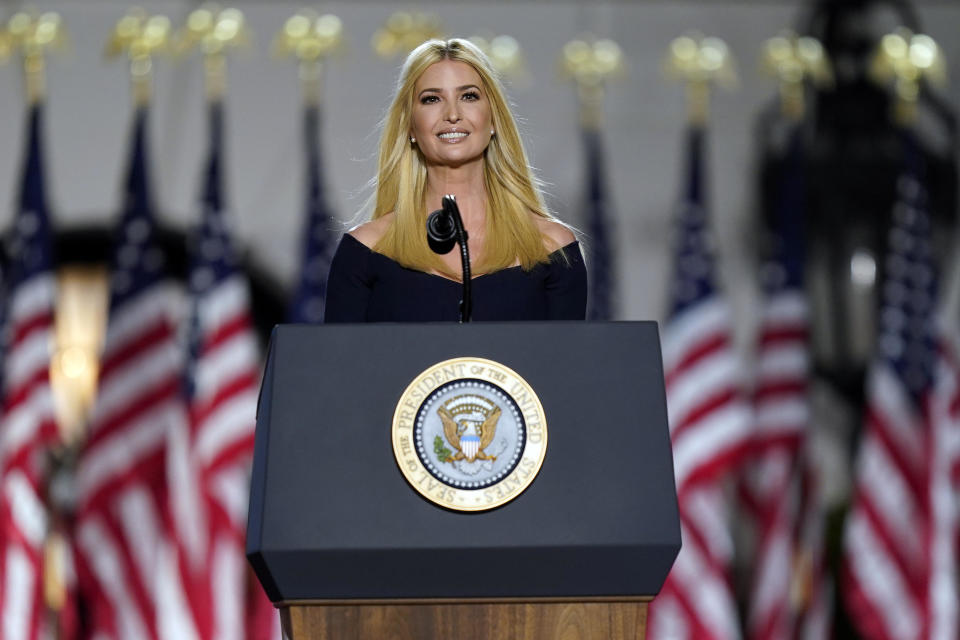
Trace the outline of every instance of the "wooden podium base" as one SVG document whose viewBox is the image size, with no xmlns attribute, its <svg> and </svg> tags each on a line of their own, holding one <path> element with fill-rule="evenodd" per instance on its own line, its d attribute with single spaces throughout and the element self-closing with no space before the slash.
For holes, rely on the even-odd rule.
<svg viewBox="0 0 960 640">
<path fill-rule="evenodd" d="M 285 640 L 482 640 L 645 640 L 647 600 L 623 602 L 413 602 L 405 601 L 297 603 L 281 604 L 279 608 Z"/>
</svg>

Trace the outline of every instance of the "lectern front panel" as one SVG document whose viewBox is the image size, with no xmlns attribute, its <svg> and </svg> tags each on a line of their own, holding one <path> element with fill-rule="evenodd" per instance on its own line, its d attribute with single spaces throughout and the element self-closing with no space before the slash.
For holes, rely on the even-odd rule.
<svg viewBox="0 0 960 640">
<path fill-rule="evenodd" d="M 274 333 L 260 401 L 247 552 L 272 601 L 328 599 L 576 597 L 653 595 L 658 591 L 679 548 L 679 530 L 658 337 L 654 322 L 626 323 L 478 323 L 474 324 L 279 326 Z M 541 399 L 549 439 L 539 472 L 532 484 L 513 500 L 489 511 L 462 512 L 438 506 L 413 489 L 398 467 L 391 441 L 392 420 L 402 393 L 418 375 L 436 363 L 455 358 L 484 358 L 501 364 L 521 375 Z"/>
</svg>

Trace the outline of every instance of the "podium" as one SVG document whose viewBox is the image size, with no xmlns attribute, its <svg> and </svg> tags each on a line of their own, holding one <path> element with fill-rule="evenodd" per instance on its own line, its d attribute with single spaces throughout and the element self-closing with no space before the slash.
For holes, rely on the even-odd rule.
<svg viewBox="0 0 960 640">
<path fill-rule="evenodd" d="M 290 639 L 542 639 L 644 638 L 647 602 L 658 592 L 680 548 L 680 531 L 666 413 L 663 372 L 655 322 L 588 323 L 583 322 L 278 326 L 273 333 L 259 401 L 247 540 L 247 556 L 270 600 L 280 609 L 285 636 Z M 410 398 L 435 397 L 444 388 L 436 365 L 460 358 L 488 362 L 516 373 L 539 400 L 544 422 L 527 411 L 527 392 L 504 388 L 508 395 L 522 394 L 519 411 L 504 410 L 497 432 L 508 432 L 510 413 L 530 442 L 542 426 L 545 442 L 539 467 L 521 491 L 511 484 L 521 471 L 503 471 L 500 483 L 455 491 L 428 489 L 440 485 L 428 474 L 415 478 L 401 463 L 405 408 Z M 455 484 L 450 443 L 430 435 L 444 464 L 429 464 L 429 442 L 416 453 L 439 479 Z M 483 454 L 462 446 L 460 468 L 473 473 Z M 440 404 L 415 415 L 427 430 Z M 480 504 L 476 509 L 454 500 L 452 493 Z M 503 452 L 489 463 L 507 465 L 512 458 Z M 484 367 L 460 367 L 465 380 Z M 465 399 L 444 404 L 459 412 Z M 512 492 L 507 500 L 481 504 Z"/>
</svg>

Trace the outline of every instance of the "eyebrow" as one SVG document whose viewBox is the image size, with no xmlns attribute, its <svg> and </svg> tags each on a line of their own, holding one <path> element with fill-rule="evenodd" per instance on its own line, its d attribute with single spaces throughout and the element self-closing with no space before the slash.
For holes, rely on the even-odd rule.
<svg viewBox="0 0 960 640">
<path fill-rule="evenodd" d="M 461 92 L 470 89 L 480 90 L 479 86 L 472 84 L 466 84 L 468 85 L 463 85 L 456 88 L 456 92 Z M 425 88 L 418 93 L 418 97 L 423 95 L 424 93 L 431 92 L 440 93 L 442 90 L 439 88 Z"/>
</svg>

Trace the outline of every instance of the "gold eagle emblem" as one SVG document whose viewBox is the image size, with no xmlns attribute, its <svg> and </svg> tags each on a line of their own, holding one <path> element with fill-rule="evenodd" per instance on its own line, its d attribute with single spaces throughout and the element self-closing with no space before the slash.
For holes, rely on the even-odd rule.
<svg viewBox="0 0 960 640">
<path fill-rule="evenodd" d="M 445 406 L 441 406 L 437 411 L 442 423 L 444 433 L 448 442 L 456 449 L 456 453 L 446 460 L 451 463 L 461 460 L 472 462 L 476 460 L 496 461 L 496 456 L 486 454 L 485 449 L 493 442 L 501 413 L 501 409 L 495 406 L 481 423 L 475 420 L 457 420 L 454 416 Z"/>
</svg>

